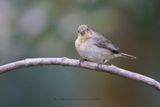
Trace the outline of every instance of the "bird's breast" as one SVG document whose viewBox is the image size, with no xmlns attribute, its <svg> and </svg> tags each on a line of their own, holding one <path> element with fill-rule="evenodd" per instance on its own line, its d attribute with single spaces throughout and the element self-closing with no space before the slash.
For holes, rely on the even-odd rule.
<svg viewBox="0 0 160 107">
<path fill-rule="evenodd" d="M 82 43 L 78 40 L 76 40 L 75 45 L 78 52 L 82 58 L 89 60 L 94 62 L 103 63 L 103 62 L 107 57 L 108 56 L 112 53 L 110 51 L 103 48 L 100 48 L 95 45 L 94 41 L 90 40 L 86 41 Z"/>
</svg>

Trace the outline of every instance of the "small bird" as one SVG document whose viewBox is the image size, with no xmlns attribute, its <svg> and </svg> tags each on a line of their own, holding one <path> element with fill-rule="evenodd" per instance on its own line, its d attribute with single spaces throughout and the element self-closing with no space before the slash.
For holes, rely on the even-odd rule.
<svg viewBox="0 0 160 107">
<path fill-rule="evenodd" d="M 78 36 L 76 40 L 75 41 L 75 47 L 81 57 L 85 60 L 91 61 L 94 62 L 101 64 L 107 63 L 110 60 L 114 58 L 121 57 L 123 57 L 131 59 L 135 59 L 136 57 L 131 55 L 120 52 L 118 47 L 116 46 L 109 40 L 100 34 L 96 32 L 90 28 L 86 25 L 80 25 L 78 28 Z"/>
</svg>

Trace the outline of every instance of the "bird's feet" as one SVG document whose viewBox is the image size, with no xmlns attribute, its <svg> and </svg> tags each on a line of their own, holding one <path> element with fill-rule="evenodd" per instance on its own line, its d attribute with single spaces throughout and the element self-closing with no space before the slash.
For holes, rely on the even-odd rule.
<svg viewBox="0 0 160 107">
<path fill-rule="evenodd" d="M 99 70 L 102 66 L 103 63 L 97 63 L 96 70 Z"/>
<path fill-rule="evenodd" d="M 87 61 L 87 59 L 80 59 L 79 61 L 79 65 L 80 67 L 81 63 L 84 63 L 82 62 Z"/>
</svg>

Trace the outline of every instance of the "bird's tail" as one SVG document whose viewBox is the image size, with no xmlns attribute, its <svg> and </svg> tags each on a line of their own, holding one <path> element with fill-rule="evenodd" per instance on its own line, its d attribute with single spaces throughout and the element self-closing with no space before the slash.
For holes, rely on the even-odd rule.
<svg viewBox="0 0 160 107">
<path fill-rule="evenodd" d="M 120 56 L 126 58 L 132 59 L 132 60 L 137 58 L 135 56 L 123 53 L 120 53 Z"/>
</svg>

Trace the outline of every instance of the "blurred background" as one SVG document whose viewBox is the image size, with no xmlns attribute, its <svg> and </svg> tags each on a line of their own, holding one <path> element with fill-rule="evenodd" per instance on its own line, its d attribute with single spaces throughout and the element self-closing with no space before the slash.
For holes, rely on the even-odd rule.
<svg viewBox="0 0 160 107">
<path fill-rule="evenodd" d="M 126 69 L 152 77 L 159 81 L 160 81 L 160 15 L 160 0 L 0 0 L 0 64 L 2 65 L 10 62 L 33 57 L 61 57 L 63 56 L 71 58 L 80 58 L 74 47 L 74 42 L 77 36 L 77 27 L 81 24 L 86 24 L 93 29 L 108 38 L 112 40 L 114 44 L 118 45 L 123 52 L 134 55 L 138 58 L 135 60 L 121 59 L 123 58 L 114 59 L 109 63 Z M 24 68 L 0 75 L 0 106 L 3 107 L 160 107 L 160 92 L 148 86 L 138 82 L 106 73 L 92 71 L 78 68 L 59 66 L 45 66 L 41 67 Z"/>
</svg>

